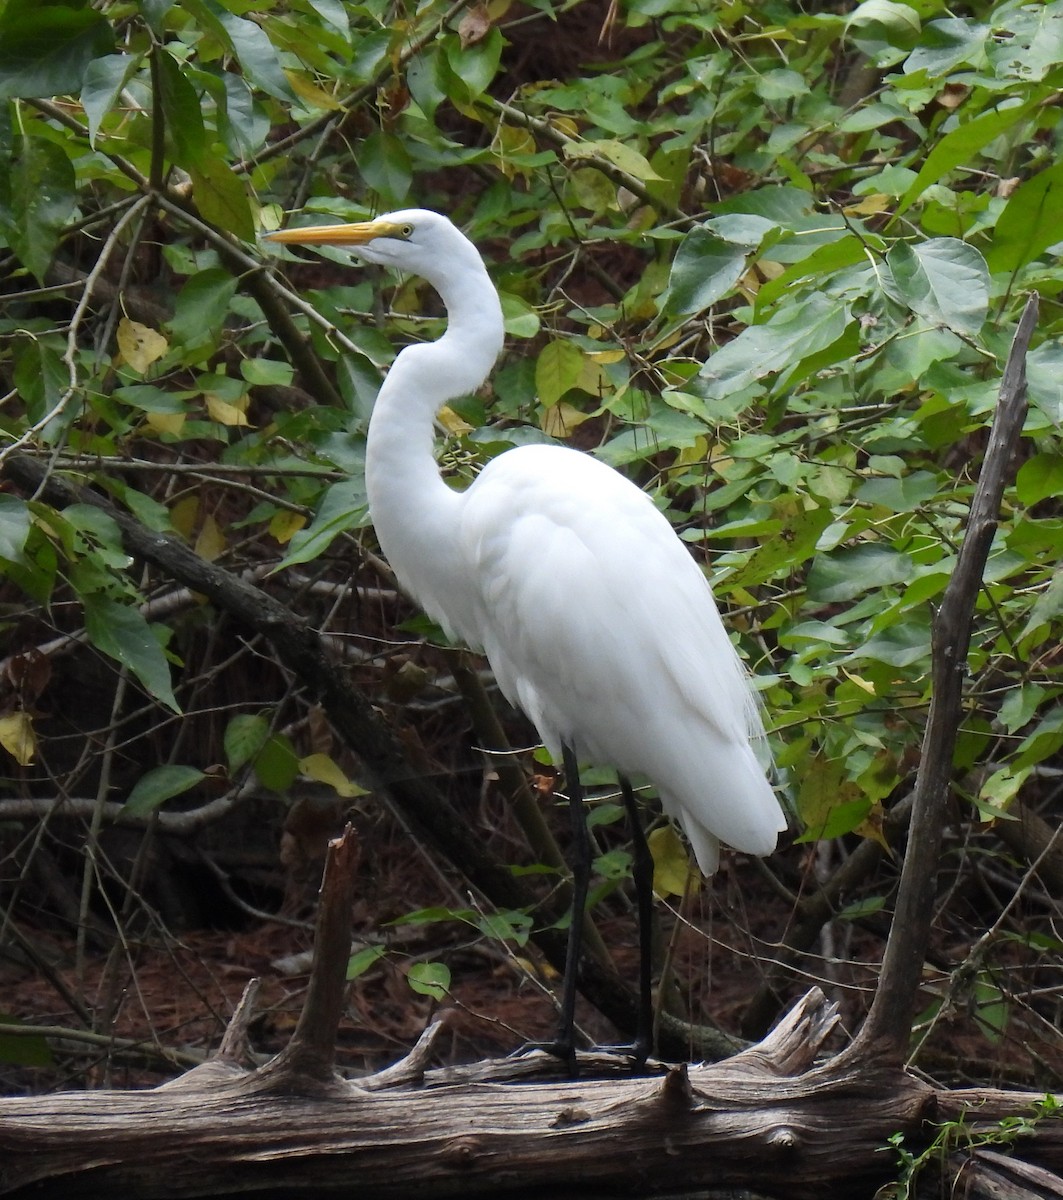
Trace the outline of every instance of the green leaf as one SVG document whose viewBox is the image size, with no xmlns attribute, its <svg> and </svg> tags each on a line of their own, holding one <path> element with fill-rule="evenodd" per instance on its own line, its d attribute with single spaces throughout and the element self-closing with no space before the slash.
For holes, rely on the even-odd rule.
<svg viewBox="0 0 1063 1200">
<path fill-rule="evenodd" d="M 537 311 L 520 297 L 505 291 L 499 291 L 506 333 L 513 337 L 532 338 L 538 334 L 540 327 L 540 320 Z"/>
<path fill-rule="evenodd" d="M 9 0 L 0 17 L 0 101 L 17 98 L 46 97 L 79 93 L 88 66 L 94 58 L 107 54 L 114 47 L 114 32 L 102 15 L 89 6 L 79 7 L 40 3 L 29 0 Z"/>
<path fill-rule="evenodd" d="M 930 627 L 914 620 L 906 624 L 894 626 L 872 637 L 848 655 L 844 661 L 871 660 L 884 663 L 895 668 L 902 669 L 918 664 L 924 665 L 929 661 L 930 649 Z"/>
<path fill-rule="evenodd" d="M 349 958 L 345 977 L 347 981 L 351 981 L 363 975 L 382 958 L 387 954 L 387 948 L 382 945 L 373 945 L 364 947 Z"/>
<path fill-rule="evenodd" d="M 268 738 L 254 760 L 255 775 L 264 786 L 273 791 L 283 793 L 288 791 L 298 776 L 298 759 L 290 740 L 282 734 L 274 734 Z"/>
<path fill-rule="evenodd" d="M 50 337 L 32 338 L 17 354 L 14 376 L 16 386 L 27 408 L 30 420 L 38 422 L 54 409 L 69 383 L 70 377 L 69 369 L 62 359 L 61 343 Z M 59 416 L 47 424 L 40 436 L 47 442 L 52 443 L 61 435 L 70 418 Z"/>
<path fill-rule="evenodd" d="M 678 250 L 669 275 L 668 290 L 661 303 L 665 310 L 678 315 L 692 314 L 704 310 L 728 294 L 745 270 L 748 250 L 730 241 L 726 241 L 703 227 L 696 227 L 685 237 Z"/>
<path fill-rule="evenodd" d="M 260 752 L 269 736 L 270 724 L 264 716 L 257 714 L 238 714 L 229 721 L 223 734 L 223 744 L 230 773 L 234 773 L 251 760 Z"/>
<path fill-rule="evenodd" d="M 155 103 L 161 107 L 170 150 L 176 164 L 189 170 L 200 162 L 208 150 L 208 139 L 202 115 L 199 96 L 183 73 L 182 68 L 166 50 L 157 44 L 152 50 L 156 80 Z"/>
<path fill-rule="evenodd" d="M 429 45 L 408 62 L 405 73 L 406 82 L 412 97 L 427 118 L 431 120 L 440 104 L 448 97 L 442 77 L 444 73 L 441 69 L 441 54 L 438 45 Z M 382 51 L 386 51 L 389 40 L 386 31 L 380 31 L 378 36 L 382 41 Z"/>
<path fill-rule="evenodd" d="M 518 946 L 526 946 L 535 923 L 529 915 L 519 910 L 505 910 L 492 913 L 476 915 L 475 925 L 485 936 L 501 941 L 512 941 Z"/>
<path fill-rule="evenodd" d="M 937 476 L 930 472 L 917 470 L 897 478 L 884 477 L 868 479 L 856 491 L 856 500 L 881 506 L 898 513 L 913 512 L 938 494 L 940 484 Z"/>
<path fill-rule="evenodd" d="M 49 1067 L 54 1065 L 54 1059 L 49 1043 L 43 1035 L 31 1035 L 0 1033 L 0 1063 L 11 1066 L 26 1067 Z M 34 1028 L 13 1014 L 0 1011 L 0 1024 L 22 1027 L 28 1031 Z"/>
<path fill-rule="evenodd" d="M 1015 104 L 986 112 L 947 133 L 927 155 L 915 179 L 902 198 L 894 213 L 899 217 L 932 184 L 936 183 L 958 166 L 975 161 L 980 151 L 992 141 L 1027 116 L 1035 100 L 1029 100 L 1023 104 Z"/>
<path fill-rule="evenodd" d="M 449 39 L 447 45 L 447 61 L 452 71 L 466 87 L 471 98 L 479 97 L 490 85 L 497 73 L 504 43 L 501 31 L 493 25 L 482 40 L 462 48 L 458 39 Z"/>
<path fill-rule="evenodd" d="M 920 43 L 906 59 L 903 68 L 906 75 L 924 70 L 929 78 L 938 78 L 945 75 L 962 63 L 980 67 L 986 65 L 985 42 L 991 31 L 989 26 L 976 23 L 969 18 L 947 18 L 929 22 L 924 28 Z"/>
<path fill-rule="evenodd" d="M 1063 233 L 1059 223 L 1063 205 L 1063 163 L 1057 163 L 1020 185 L 1007 202 L 994 227 L 993 240 L 986 257 L 991 270 L 1015 272 L 1061 240 Z"/>
<path fill-rule="evenodd" d="M 1019 642 L 1023 641 L 1040 628 L 1056 620 L 1063 612 L 1063 568 L 1059 568 L 1053 575 L 1048 586 L 1037 598 L 1031 610 L 1028 618 L 1019 636 Z M 1023 690 L 1024 694 L 1033 686 L 1028 684 Z"/>
<path fill-rule="evenodd" d="M 710 399 L 723 399 L 774 372 L 789 368 L 804 358 L 830 346 L 842 336 L 849 322 L 849 307 L 831 297 L 816 293 L 803 302 L 794 304 L 777 313 L 767 323 L 749 327 L 715 353 L 699 371 L 699 382 L 705 396 Z"/>
<path fill-rule="evenodd" d="M 115 109 L 117 98 L 142 61 L 142 55 L 110 54 L 94 60 L 87 67 L 81 92 L 81 102 L 87 118 L 90 145 L 94 145 L 101 123 L 106 116 Z"/>
<path fill-rule="evenodd" d="M 825 276 L 829 277 L 844 268 L 864 262 L 871 253 L 861 239 L 850 233 L 842 237 L 818 246 L 809 254 L 793 264 L 776 277 L 765 282 L 758 291 L 755 302 L 758 323 L 763 313 L 780 297 L 788 295 L 795 284 L 811 278 Z"/>
<path fill-rule="evenodd" d="M 886 256 L 895 289 L 886 289 L 919 316 L 935 324 L 944 325 L 962 334 L 974 336 L 980 332 L 988 314 L 989 294 L 989 273 L 984 259 L 977 249 L 955 238 L 938 238 L 913 245 L 898 243 Z"/>
<path fill-rule="evenodd" d="M 149 26 L 156 35 L 161 35 L 163 31 L 163 21 L 166 15 L 174 5 L 175 0 L 136 0 L 138 8 Z"/>
<path fill-rule="evenodd" d="M 1063 456 L 1050 453 L 1038 453 L 1023 463 L 1016 476 L 1016 492 L 1023 505 L 1030 507 L 1047 498 L 1063 496 Z"/>
<path fill-rule="evenodd" d="M 98 592 L 91 592 L 82 596 L 84 604 L 86 631 L 92 644 L 130 670 L 153 697 L 176 712 L 181 712 L 172 691 L 169 665 L 163 650 L 150 625 L 138 609 Z"/>
<path fill-rule="evenodd" d="M 539 400 L 546 407 L 553 407 L 565 393 L 578 384 L 583 370 L 584 352 L 573 342 L 566 339 L 554 339 L 545 346 L 537 358 L 535 370 L 535 385 Z"/>
<path fill-rule="evenodd" d="M 123 812 L 138 816 L 146 815 L 154 811 L 167 800 L 184 793 L 197 785 L 206 777 L 204 772 L 196 768 L 182 765 L 164 765 L 148 771 L 138 779 L 123 807 Z"/>
<path fill-rule="evenodd" d="M 365 523 L 368 512 L 363 479 L 347 479 L 329 487 L 319 505 L 312 524 L 292 537 L 288 552 L 276 569 L 278 570 L 315 559 L 321 555 L 338 535 L 350 529 L 360 527 Z"/>
<path fill-rule="evenodd" d="M 871 799 L 860 796 L 858 784 L 845 778 L 845 763 L 836 759 L 817 754 L 808 761 L 797 797 L 797 811 L 806 829 L 797 840 L 803 842 L 833 838 L 851 832 L 865 820 L 871 808 Z"/>
<path fill-rule="evenodd" d="M 446 964 L 439 962 L 415 962 L 410 965 L 407 976 L 410 988 L 416 993 L 429 996 L 441 1002 L 449 991 L 451 984 L 451 972 Z"/>
<path fill-rule="evenodd" d="M 221 267 L 213 267 L 196 273 L 189 278 L 177 296 L 174 315 L 168 325 L 173 337 L 185 347 L 193 347 L 209 339 L 212 343 L 218 336 L 229 310 L 229 306 L 238 286 L 238 280 Z"/>
<path fill-rule="evenodd" d="M 9 171 L 0 171 L 0 225 L 12 249 L 25 266 L 43 283 L 61 234 L 76 204 L 74 168 L 61 147 L 51 141 L 36 137 L 24 137 L 17 140 L 17 153 Z"/>
<path fill-rule="evenodd" d="M 289 362 L 256 357 L 241 359 L 240 366 L 241 375 L 246 381 L 254 386 L 290 386 L 294 376 L 294 370 Z"/>
<path fill-rule="evenodd" d="M 828 507 L 818 507 L 798 514 L 787 521 L 776 535 L 763 541 L 743 565 L 736 569 L 727 579 L 728 588 L 749 588 L 774 577 L 778 573 L 795 569 L 811 556 L 821 535 L 834 518 Z"/>
<path fill-rule="evenodd" d="M 0 558 L 15 562 L 22 560 L 25 545 L 31 529 L 31 515 L 23 499 L 0 492 Z"/>
<path fill-rule="evenodd" d="M 204 153 L 196 162 L 188 167 L 193 186 L 193 196 L 200 214 L 206 221 L 244 240 L 254 240 L 255 226 L 246 184 L 242 176 L 235 173 L 223 159 L 212 153 Z"/>
<path fill-rule="evenodd" d="M 254 21 L 236 15 L 213 0 L 198 0 L 224 30 L 246 78 L 255 86 L 279 100 L 295 104 L 296 98 L 282 67 L 278 53 L 264 30 Z"/>
<path fill-rule="evenodd" d="M 390 203 L 401 204 L 408 194 L 413 175 L 412 163 L 404 141 L 395 135 L 381 130 L 375 130 L 361 144 L 357 160 L 358 169 L 366 183 Z"/>
<path fill-rule="evenodd" d="M 816 556 L 807 576 L 808 598 L 822 604 L 845 602 L 866 591 L 890 586 L 910 581 L 915 570 L 910 557 L 889 547 L 871 543 L 839 547 L 829 554 Z"/>
</svg>

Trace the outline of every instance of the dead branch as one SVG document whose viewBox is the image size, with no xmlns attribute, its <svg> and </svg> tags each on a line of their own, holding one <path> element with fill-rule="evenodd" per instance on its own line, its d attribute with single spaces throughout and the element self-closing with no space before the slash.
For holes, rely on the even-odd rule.
<svg viewBox="0 0 1063 1200">
<path fill-rule="evenodd" d="M 974 608 L 999 514 L 1000 504 L 1026 413 L 1025 357 L 1036 326 L 1038 303 L 1036 293 L 1027 302 L 1016 331 L 1003 376 L 988 445 L 968 519 L 965 537 L 932 629 L 932 696 L 914 793 L 912 819 L 895 909 L 874 1002 L 850 1052 L 900 1062 L 906 1052 L 924 959 L 929 942 L 933 896 L 951 780 L 953 752 L 962 714 L 962 697 Z"/>
<path fill-rule="evenodd" d="M 234 1059 L 246 1027 L 249 1004 L 242 1002 L 217 1058 L 164 1087 L 142 1092 L 91 1092 L 0 1100 L 0 1195 L 66 1198 L 115 1194 L 141 1199 L 262 1193 L 322 1197 L 358 1192 L 391 1200 L 420 1196 L 564 1194 L 578 1178 L 580 1195 L 653 1195 L 741 1185 L 795 1200 L 832 1194 L 863 1197 L 894 1172 L 885 1138 L 897 1132 L 918 1140 L 926 1121 L 974 1112 L 982 1122 L 1033 1110 L 1038 1097 L 985 1090 L 938 1094 L 897 1067 L 840 1057 L 817 1066 L 815 1059 L 836 1020 L 820 992 L 810 992 L 763 1042 L 719 1065 L 663 1068 L 654 1077 L 633 1078 L 620 1057 L 581 1055 L 583 1072 L 609 1067 L 614 1077 L 547 1082 L 537 1072 L 546 1055 L 425 1072 L 424 1064 L 441 1022 L 430 1028 L 408 1059 L 366 1081 L 335 1078 L 326 1038 L 332 1039 L 344 964 L 355 855 L 350 833 L 330 845 L 310 990 L 293 1044 L 261 1069 L 244 1071 Z M 1063 1156 L 1063 1121 L 1026 1140 L 1022 1162 L 979 1148 L 980 1196 L 1054 1197 Z M 1003 1178 L 1012 1191 L 988 1190 Z M 968 1154 L 958 1166 L 973 1171 Z"/>
</svg>

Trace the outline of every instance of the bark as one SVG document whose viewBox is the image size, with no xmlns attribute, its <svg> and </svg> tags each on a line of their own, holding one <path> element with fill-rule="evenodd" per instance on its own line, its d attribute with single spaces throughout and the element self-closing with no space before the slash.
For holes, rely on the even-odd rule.
<svg viewBox="0 0 1063 1200">
<path fill-rule="evenodd" d="M 898 1068 L 851 1054 L 816 1062 L 837 1017 L 818 990 L 809 993 L 765 1040 L 719 1065 L 662 1067 L 653 1076 L 634 1078 L 616 1055 L 580 1055 L 581 1071 L 613 1072 L 612 1078 L 551 1081 L 561 1065 L 542 1053 L 465 1068 L 424 1070 L 444 1021 L 436 1021 L 406 1060 L 375 1076 L 353 1081 L 336 1077 L 331 1067 L 349 939 L 351 890 L 356 858 L 350 831 L 331 845 L 320 907 L 314 965 L 306 1006 L 289 1047 L 263 1067 L 245 1071 L 237 1060 L 244 1052 L 253 997 L 240 1004 L 216 1058 L 166 1086 L 144 1092 L 88 1092 L 0 1100 L 0 1196 L 153 1198 L 238 1195 L 323 1197 L 354 1192 L 392 1200 L 410 1197 L 564 1195 L 616 1195 L 649 1196 L 734 1185 L 793 1200 L 842 1194 L 858 1200 L 896 1172 L 885 1140 L 899 1131 L 915 1146 L 933 1136 L 933 1122 L 974 1112 L 982 1123 L 1032 1111 L 1038 1096 L 989 1091 L 939 1093 Z M 1063 1167 L 1063 1122 L 1045 1123 L 1023 1144 L 1023 1161 L 1001 1156 L 984 1142 L 954 1168 L 981 1188 L 971 1194 L 1028 1200 L 1063 1188 L 1053 1173 Z"/>
</svg>

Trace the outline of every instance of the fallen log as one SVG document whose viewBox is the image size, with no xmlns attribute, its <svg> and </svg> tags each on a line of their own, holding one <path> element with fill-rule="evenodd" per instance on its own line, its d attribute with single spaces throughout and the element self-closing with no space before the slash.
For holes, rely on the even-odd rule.
<svg viewBox="0 0 1063 1200">
<path fill-rule="evenodd" d="M 978 1114 L 981 1158 L 966 1157 L 956 1168 L 989 1183 L 1006 1179 L 1011 1197 L 1054 1195 L 1042 1189 L 1063 1166 L 1063 1121 L 1041 1122 L 1022 1145 L 1029 1170 L 992 1161 L 991 1122 L 1033 1112 L 1040 1096 L 989 1091 L 940 1092 L 897 1067 L 851 1051 L 819 1059 L 837 1016 L 818 988 L 808 993 L 764 1040 L 718 1065 L 651 1065 L 650 1076 L 633 1077 L 622 1055 L 580 1054 L 580 1080 L 559 1079 L 560 1064 L 541 1052 L 473 1066 L 427 1069 L 445 1017 L 436 1020 L 405 1060 L 373 1076 L 344 1080 L 333 1071 L 335 1032 L 341 1016 L 355 850 L 350 830 L 331 845 L 321 897 L 313 972 L 302 1016 L 287 1048 L 257 1070 L 243 1067 L 255 989 L 246 993 L 213 1060 L 154 1090 L 85 1092 L 0 1100 L 0 1196 L 161 1198 L 236 1195 L 323 1197 L 355 1191 L 388 1200 L 417 1196 L 509 1196 L 578 1193 L 649 1196 L 737 1185 L 793 1200 L 836 1194 L 867 1196 L 897 1173 L 888 1139 L 899 1132 L 915 1146 L 933 1140 L 935 1123 Z"/>
</svg>

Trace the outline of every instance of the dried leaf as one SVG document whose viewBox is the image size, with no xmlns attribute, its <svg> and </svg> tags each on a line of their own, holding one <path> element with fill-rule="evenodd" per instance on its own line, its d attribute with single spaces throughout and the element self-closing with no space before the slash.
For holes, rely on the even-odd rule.
<svg viewBox="0 0 1063 1200">
<path fill-rule="evenodd" d="M 477 4 L 468 10 L 459 23 L 458 32 L 461 48 L 465 49 L 480 42 L 487 34 L 492 26 L 491 17 L 485 5 Z"/>
<path fill-rule="evenodd" d="M 228 402 L 211 393 L 205 393 L 208 413 L 212 420 L 227 426 L 238 426 L 249 427 L 250 425 L 243 408 Z M 246 408 L 247 398 L 246 396 L 242 398 L 242 405 Z"/>
<path fill-rule="evenodd" d="M 117 331 L 117 343 L 123 359 L 134 370 L 143 375 L 151 365 L 163 357 L 169 348 L 169 343 L 163 335 L 145 325 L 127 318 L 121 318 Z"/>
<path fill-rule="evenodd" d="M 26 712 L 18 711 L 0 717 L 0 745 L 22 766 L 27 766 L 33 763 L 36 751 L 36 741 L 30 716 Z"/>
</svg>

